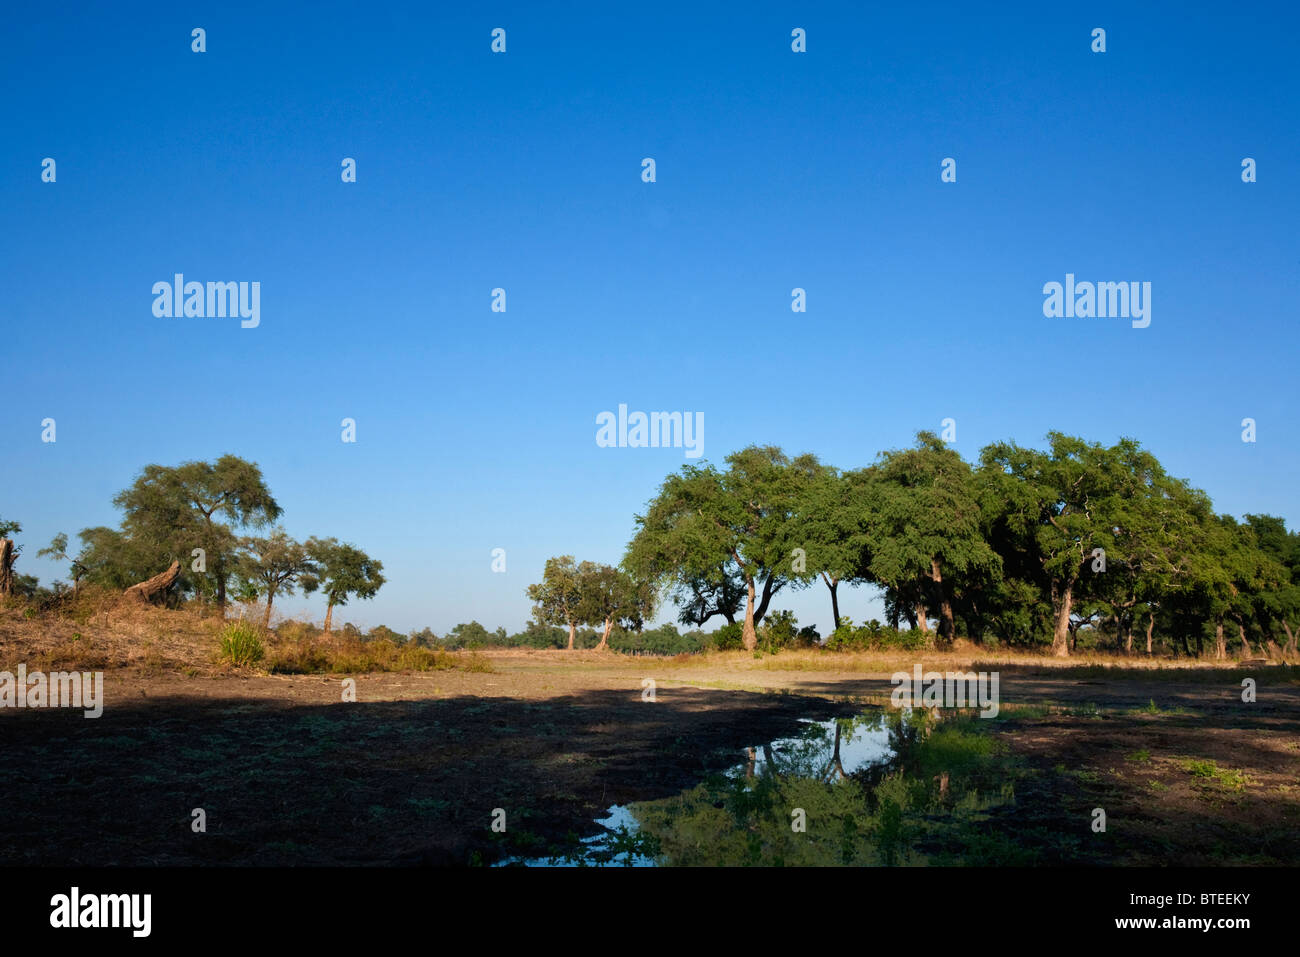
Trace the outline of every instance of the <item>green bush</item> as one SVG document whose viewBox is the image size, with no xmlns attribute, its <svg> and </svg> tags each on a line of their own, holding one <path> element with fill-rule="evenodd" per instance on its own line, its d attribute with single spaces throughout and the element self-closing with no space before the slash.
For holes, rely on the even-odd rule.
<svg viewBox="0 0 1300 957">
<path fill-rule="evenodd" d="M 227 624 L 221 635 L 221 655 L 236 666 L 250 667 L 258 663 L 263 657 L 265 653 L 258 628 L 243 620 Z"/>
<path fill-rule="evenodd" d="M 808 625 L 799 629 L 794 640 L 795 647 L 809 648 L 819 645 L 820 640 L 820 634 L 815 625 Z"/>
<path fill-rule="evenodd" d="M 736 622 L 725 625 L 712 634 L 712 647 L 716 650 L 733 650 L 743 648 L 743 623 Z"/>
<path fill-rule="evenodd" d="M 927 634 L 917 629 L 904 630 L 887 627 L 874 619 L 861 626 L 855 626 L 850 618 L 842 617 L 840 626 L 827 639 L 825 646 L 827 650 L 836 651 L 893 650 L 917 650 L 928 646 Z"/>
<path fill-rule="evenodd" d="M 772 654 L 795 643 L 798 633 L 794 613 L 788 610 L 781 610 L 767 616 L 758 631 L 758 649 Z"/>
</svg>

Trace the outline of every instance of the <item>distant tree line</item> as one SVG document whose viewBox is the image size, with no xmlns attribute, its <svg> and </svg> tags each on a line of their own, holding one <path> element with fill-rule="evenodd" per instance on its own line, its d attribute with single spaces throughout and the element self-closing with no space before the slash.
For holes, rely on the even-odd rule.
<svg viewBox="0 0 1300 957">
<path fill-rule="evenodd" d="M 692 464 L 667 477 L 636 523 L 620 566 L 552 557 L 526 595 L 534 604 L 532 620 L 516 635 L 466 622 L 440 638 L 427 628 L 406 636 L 380 625 L 367 635 L 345 625 L 348 635 L 456 647 L 555 647 L 672 654 L 718 647 L 775 648 L 818 643 L 820 636 L 772 605 L 784 591 L 824 586 L 835 626 L 827 648 L 947 645 L 960 636 L 981 643 L 1047 648 L 1061 657 L 1082 646 L 1131 653 L 1139 641 L 1147 652 L 1226 658 L 1230 646 L 1246 656 L 1281 646 L 1295 655 L 1300 624 L 1300 535 L 1275 516 L 1248 513 L 1243 520 L 1216 513 L 1207 494 L 1166 473 L 1156 457 L 1129 438 L 1108 446 L 1053 432 L 1044 451 L 993 442 L 972 465 L 931 432 L 919 432 L 913 448 L 883 452 L 870 467 L 841 471 L 808 454 L 790 458 L 778 448 L 751 446 L 726 457 L 725 468 Z M 39 553 L 68 563 L 71 592 L 88 583 L 124 590 L 175 562 L 179 567 L 162 598 L 171 605 L 190 598 L 224 611 L 230 598 L 265 601 L 264 624 L 269 624 L 274 599 L 298 591 L 326 595 L 325 633 L 331 631 L 334 608 L 374 596 L 385 581 L 380 562 L 337 538 L 292 539 L 272 524 L 283 514 L 256 465 L 228 454 L 215 461 L 149 467 L 113 501 L 124 513 L 120 528 L 83 528 L 75 555 L 63 533 Z M 17 572 L 19 523 L 0 519 L 0 595 L 39 593 L 37 579 Z M 882 593 L 887 621 L 855 626 L 840 613 L 840 586 L 872 586 Z M 664 598 L 674 602 L 682 627 L 645 628 Z M 708 635 L 701 628 L 716 618 L 723 626 Z"/>
<path fill-rule="evenodd" d="M 974 467 L 931 432 L 919 432 L 914 448 L 885 452 L 869 467 L 842 472 L 806 454 L 791 459 L 778 448 L 752 446 L 726 457 L 726 468 L 690 464 L 668 478 L 641 516 L 622 564 L 629 577 L 673 598 L 683 622 L 700 626 L 715 616 L 740 627 L 744 648 L 756 648 L 759 628 L 779 592 L 823 583 L 838 632 L 840 584 L 871 585 L 881 590 L 890 627 L 909 626 L 945 645 L 961 634 L 977 643 L 990 640 L 1025 646 L 1049 645 L 1053 654 L 1066 657 L 1085 633 L 1090 643 L 1132 653 L 1136 631 L 1152 653 L 1157 633 L 1174 653 L 1226 657 L 1229 642 L 1248 655 L 1264 643 L 1279 643 L 1295 654 L 1300 602 L 1300 536 L 1276 516 L 1247 514 L 1244 521 L 1216 513 L 1207 494 L 1166 473 L 1155 456 L 1129 438 L 1107 447 L 1053 431 L 1044 451 L 999 441 L 983 449 Z"/>
</svg>

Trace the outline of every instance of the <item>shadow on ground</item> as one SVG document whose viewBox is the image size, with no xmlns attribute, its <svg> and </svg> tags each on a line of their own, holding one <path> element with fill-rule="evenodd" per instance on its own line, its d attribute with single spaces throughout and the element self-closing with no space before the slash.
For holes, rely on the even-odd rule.
<svg viewBox="0 0 1300 957">
<path fill-rule="evenodd" d="M 641 701 L 641 693 L 602 690 L 539 701 L 464 696 L 434 700 L 297 706 L 263 699 L 166 697 L 107 708 L 101 718 L 87 720 L 79 710 L 11 711 L 0 716 L 0 748 L 5 756 L 5 783 L 0 802 L 0 863 L 37 865 L 177 865 L 460 864 L 493 860 L 502 850 L 544 852 L 585 834 L 610 804 L 667 797 L 696 784 L 704 774 L 737 762 L 744 747 L 792 733 L 800 719 L 848 716 L 857 708 L 793 696 L 660 688 L 654 702 Z M 506 838 L 490 829 L 496 807 L 506 811 Z M 206 812 L 206 834 L 192 831 L 192 811 Z"/>
</svg>

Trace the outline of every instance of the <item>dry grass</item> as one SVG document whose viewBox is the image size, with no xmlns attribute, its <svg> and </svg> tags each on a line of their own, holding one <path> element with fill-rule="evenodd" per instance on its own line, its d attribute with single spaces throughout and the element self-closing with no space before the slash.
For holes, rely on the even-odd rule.
<svg viewBox="0 0 1300 957">
<path fill-rule="evenodd" d="M 127 669 L 150 675 L 172 672 L 209 676 L 230 673 L 233 667 L 221 661 L 218 652 L 223 621 L 209 610 L 206 618 L 195 609 L 172 610 L 119 603 L 117 594 L 87 587 L 45 609 L 12 601 L 0 606 L 0 670 L 13 670 L 20 662 L 45 671 Z M 1153 659 L 1084 652 L 1062 659 L 1039 653 L 987 649 L 960 640 L 949 650 L 828 651 L 820 649 L 788 649 L 775 655 L 733 650 L 653 658 L 658 666 L 684 672 L 815 672 L 878 675 L 910 670 L 919 662 L 928 670 L 990 671 L 1004 668 L 1051 674 L 1067 668 L 1071 678 L 1105 678 L 1138 671 L 1151 680 L 1210 682 L 1235 681 L 1253 667 L 1234 661 Z M 441 670 L 492 671 L 492 659 L 502 655 L 584 672 L 622 666 L 641 667 L 648 659 L 590 650 L 536 649 L 489 650 L 481 653 L 453 652 L 334 636 L 326 637 L 308 620 L 282 620 L 265 636 L 266 656 L 259 669 L 275 673 L 349 673 Z M 1269 675 L 1268 683 L 1300 684 L 1300 662 L 1272 659 L 1282 666 L 1259 670 Z"/>
<path fill-rule="evenodd" d="M 173 669 L 208 674 L 222 670 L 212 657 L 222 622 L 215 617 L 203 618 L 188 610 L 172 610 L 119 603 L 116 596 L 85 588 L 82 594 L 54 609 L 42 610 L 13 603 L 0 608 L 0 666 L 9 671 L 20 662 L 32 669 L 66 670 L 139 669 L 149 674 Z"/>
<path fill-rule="evenodd" d="M 204 618 L 194 609 L 173 610 L 121 603 L 115 594 L 86 589 L 74 598 L 43 610 L 13 601 L 0 606 L 0 670 L 13 671 L 22 662 L 31 670 L 126 670 L 152 676 L 170 672 L 206 677 L 234 672 L 313 673 L 350 673 L 449 670 L 492 672 L 491 662 L 483 655 L 397 645 L 388 641 L 362 642 L 337 635 L 322 639 L 318 628 L 304 621 L 283 621 L 271 632 L 262 632 L 267 655 L 256 669 L 240 669 L 221 659 L 220 640 L 226 621 L 211 613 Z"/>
<path fill-rule="evenodd" d="M 488 657 L 474 652 L 452 652 L 415 646 L 399 645 L 387 640 L 368 641 L 309 638 L 284 638 L 272 634 L 268 639 L 268 652 L 262 666 L 271 673 L 294 674 L 317 673 L 351 673 L 454 670 L 477 672 L 490 672 L 494 670 Z"/>
</svg>

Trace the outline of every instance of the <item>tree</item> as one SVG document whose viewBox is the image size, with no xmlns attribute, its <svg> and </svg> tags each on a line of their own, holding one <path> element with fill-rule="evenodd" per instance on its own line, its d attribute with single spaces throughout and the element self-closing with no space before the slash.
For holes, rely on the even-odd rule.
<svg viewBox="0 0 1300 957">
<path fill-rule="evenodd" d="M 1287 530 L 1283 519 L 1275 516 L 1249 514 L 1244 517 L 1254 533 L 1257 544 L 1262 554 L 1272 561 L 1272 575 L 1275 579 L 1274 586 L 1255 595 L 1254 615 L 1262 636 L 1267 640 L 1273 640 L 1272 630 L 1274 622 L 1280 623 L 1287 637 L 1286 652 L 1293 654 L 1297 651 L 1297 629 L 1300 623 L 1292 624 L 1300 615 L 1300 533 Z"/>
<path fill-rule="evenodd" d="M 1185 583 L 1194 566 L 1194 555 L 1201 546 L 1201 529 L 1212 512 L 1208 495 L 1167 474 L 1153 455 L 1135 446 L 1118 447 L 1121 465 L 1129 476 L 1125 494 L 1114 503 L 1109 539 L 1102 562 L 1095 559 L 1085 567 L 1091 595 L 1103 604 L 1114 624 L 1117 647 L 1125 653 L 1132 653 L 1133 628 L 1143 607 L 1149 609 Z"/>
<path fill-rule="evenodd" d="M 123 589 L 147 577 L 156 569 L 159 559 L 158 550 L 128 536 L 120 530 L 100 526 L 81 530 L 77 535 L 83 545 L 78 557 L 87 568 L 83 581 L 118 590 Z"/>
<path fill-rule="evenodd" d="M 266 538 L 248 537 L 241 541 L 243 552 L 238 556 L 237 569 L 241 578 L 255 582 L 259 592 L 267 598 L 263 627 L 269 627 L 274 597 L 280 590 L 291 594 L 297 584 L 303 580 L 316 581 L 317 570 L 304 545 L 290 538 L 283 530 L 277 528 Z"/>
<path fill-rule="evenodd" d="M 405 644 L 408 640 L 408 636 L 388 627 L 388 626 L 381 624 L 372 628 L 365 638 L 369 641 L 388 641 L 394 644 L 399 645 Z"/>
<path fill-rule="evenodd" d="M 571 555 L 549 558 L 545 563 L 542 582 L 527 586 L 527 597 L 535 603 L 533 614 L 538 624 L 567 626 L 568 630 L 568 649 L 573 650 L 577 624 L 583 622 L 579 570 Z"/>
<path fill-rule="evenodd" d="M 228 579 L 232 573 L 238 544 L 234 529 L 248 526 L 261 527 L 280 517 L 282 510 L 271 495 L 257 465 L 232 455 L 224 455 L 214 463 L 191 461 L 175 467 L 147 465 L 131 487 L 116 495 L 113 503 L 124 511 L 123 534 L 152 553 L 154 566 L 163 560 L 182 560 L 188 566 L 193 549 L 203 549 L 207 574 L 213 578 L 218 607 L 224 615 Z"/>
<path fill-rule="evenodd" d="M 76 592 L 80 580 L 89 570 L 83 560 L 86 552 L 84 546 L 81 554 L 74 558 L 70 557 L 67 551 L 68 543 L 68 537 L 66 533 L 59 533 L 54 536 L 49 546 L 38 551 L 38 557 L 50 557 L 70 563 L 70 574 L 73 584 L 73 591 Z"/>
<path fill-rule="evenodd" d="M 826 465 L 810 478 L 798 507 L 799 535 L 806 553 L 806 576 L 820 576 L 830 594 L 834 625 L 838 630 L 841 620 L 838 602 L 838 587 L 841 582 L 867 581 L 871 559 L 876 500 L 875 490 L 876 474 L 872 468 L 842 473 Z"/>
<path fill-rule="evenodd" d="M 678 582 L 673 586 L 672 599 L 680 608 L 678 619 L 681 624 L 701 626 L 713 617 L 722 616 L 728 624 L 734 624 L 745 596 L 745 586 L 729 559 L 712 574 L 695 575 Z"/>
<path fill-rule="evenodd" d="M 940 612 L 939 632 L 945 643 L 954 640 L 953 577 L 993 574 L 1001 566 L 998 557 L 984 538 L 978 484 L 969 464 L 931 432 L 918 432 L 916 448 L 883 453 L 872 485 L 871 508 L 866 520 L 874 546 L 870 559 L 870 577 L 896 590 L 908 588 L 917 596 L 918 619 L 924 622 L 925 596 L 931 595 Z"/>
<path fill-rule="evenodd" d="M 1049 452 L 1021 448 L 1013 443 L 993 443 L 981 452 L 983 478 L 993 498 L 1001 503 L 998 519 L 1005 544 L 1029 558 L 1028 569 L 1049 595 L 1053 617 L 1052 653 L 1061 657 L 1068 656 L 1071 616 L 1082 577 L 1095 548 L 1114 549 L 1114 534 L 1125 498 L 1136 494 L 1141 475 L 1127 465 L 1140 446 L 1128 438 L 1110 448 L 1051 431 Z"/>
<path fill-rule="evenodd" d="M 410 641 L 413 646 L 428 648 L 433 648 L 438 647 L 439 637 L 427 626 L 422 629 L 410 633 Z"/>
<path fill-rule="evenodd" d="M 582 623 L 595 627 L 603 627 L 601 638 L 596 650 L 606 650 L 613 625 L 617 624 L 626 629 L 640 630 L 646 619 L 653 615 L 653 588 L 636 580 L 621 569 L 584 561 L 578 568 L 577 573 L 579 597 L 577 615 Z"/>
<path fill-rule="evenodd" d="M 306 595 L 320 589 L 328 600 L 323 630 L 324 635 L 330 635 L 333 607 L 345 605 L 354 597 L 366 600 L 374 597 L 385 582 L 380 561 L 369 556 L 354 545 L 339 542 L 336 538 L 311 538 L 305 544 L 305 550 L 314 570 L 303 577 L 301 584 Z"/>
<path fill-rule="evenodd" d="M 704 577 L 716 580 L 719 568 L 733 567 L 746 589 L 742 642 L 749 651 L 757 645 L 756 624 L 761 621 L 773 596 L 792 578 L 792 550 L 799 545 L 797 510 L 807 486 L 822 468 L 813 455 L 803 455 L 791 461 L 779 448 L 751 446 L 727 457 L 728 471 L 720 472 L 712 466 L 684 466 L 680 474 L 669 475 L 644 516 L 635 516 L 638 527 L 622 564 L 634 575 L 658 589 Z"/>
</svg>

